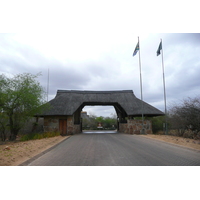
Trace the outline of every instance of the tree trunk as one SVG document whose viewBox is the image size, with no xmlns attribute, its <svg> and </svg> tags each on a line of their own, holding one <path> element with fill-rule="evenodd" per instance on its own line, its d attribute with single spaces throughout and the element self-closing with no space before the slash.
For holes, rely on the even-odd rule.
<svg viewBox="0 0 200 200">
<path fill-rule="evenodd" d="M 1 140 L 4 141 L 6 140 L 6 135 L 4 130 L 2 130 L 1 133 Z"/>
<path fill-rule="evenodd" d="M 38 117 L 36 117 L 36 121 L 33 125 L 31 132 L 34 132 L 36 129 L 38 125 L 38 119 L 39 121 Z"/>
<path fill-rule="evenodd" d="M 10 141 L 12 141 L 16 140 L 16 134 L 15 136 L 12 132 L 9 138 Z"/>
<path fill-rule="evenodd" d="M 10 135 L 9 140 L 12 141 L 16 140 L 16 137 L 19 131 L 19 129 L 15 127 L 13 121 L 12 116 L 13 115 L 9 116 L 10 126 Z"/>
<path fill-rule="evenodd" d="M 4 123 L 0 123 L 0 132 L 1 140 L 4 141 L 6 140 L 6 135 L 5 130 L 6 132 L 5 125 Z"/>
</svg>

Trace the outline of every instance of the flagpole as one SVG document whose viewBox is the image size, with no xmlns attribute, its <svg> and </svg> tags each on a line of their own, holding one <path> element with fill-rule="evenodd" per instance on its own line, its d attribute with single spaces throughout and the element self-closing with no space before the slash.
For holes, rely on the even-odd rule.
<svg viewBox="0 0 200 200">
<path fill-rule="evenodd" d="M 142 117 L 142 134 L 145 134 L 144 129 L 144 113 L 143 115 L 144 111 L 143 106 L 144 108 L 143 103 L 143 99 L 142 84 L 142 80 L 141 65 L 140 51 L 140 47 L 139 38 L 138 36 L 139 51 L 139 62 L 140 76 L 140 83 L 141 97 L 141 103 Z"/>
<path fill-rule="evenodd" d="M 163 45 L 162 48 L 162 52 L 161 50 L 162 58 L 162 63 L 163 77 L 163 82 L 164 92 L 164 96 L 165 110 L 165 134 L 167 135 L 168 134 L 167 119 L 167 108 L 166 99 L 166 95 L 165 80 L 164 66 L 163 51 Z M 162 38 L 161 40 L 161 45 L 162 43 Z"/>
<path fill-rule="evenodd" d="M 47 101 L 48 103 L 48 99 L 49 87 L 49 67 L 48 69 L 48 73 L 47 86 Z"/>
</svg>

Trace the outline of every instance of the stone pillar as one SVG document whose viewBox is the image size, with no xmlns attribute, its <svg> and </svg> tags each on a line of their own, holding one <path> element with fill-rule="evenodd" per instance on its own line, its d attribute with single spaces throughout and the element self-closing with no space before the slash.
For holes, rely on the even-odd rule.
<svg viewBox="0 0 200 200">
<path fill-rule="evenodd" d="M 127 123 L 119 123 L 119 132 L 123 133 L 127 133 Z"/>
<path fill-rule="evenodd" d="M 67 135 L 71 135 L 74 134 L 74 127 L 73 116 L 68 116 L 67 119 Z"/>
<path fill-rule="evenodd" d="M 127 121 L 127 125 L 126 132 L 130 134 L 141 134 L 142 132 L 142 120 L 140 120 L 128 119 Z M 145 134 L 151 134 L 152 132 L 152 125 L 150 120 L 144 120 L 144 126 Z"/>
<path fill-rule="evenodd" d="M 72 135 L 78 133 L 82 132 L 81 131 L 81 124 L 74 124 L 74 117 L 72 116 L 68 116 L 67 119 L 67 133 L 68 135 Z"/>
</svg>

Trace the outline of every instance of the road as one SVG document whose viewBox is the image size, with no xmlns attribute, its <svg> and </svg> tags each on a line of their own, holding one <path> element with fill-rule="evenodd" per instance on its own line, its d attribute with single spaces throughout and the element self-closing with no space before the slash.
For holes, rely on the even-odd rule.
<svg viewBox="0 0 200 200">
<path fill-rule="evenodd" d="M 86 132 L 80 134 L 74 135 L 67 139 L 45 154 L 29 163 L 28 166 L 200 166 L 200 151 L 193 150 L 175 145 L 151 139 L 138 135 L 131 135 L 113 132 Z"/>
</svg>

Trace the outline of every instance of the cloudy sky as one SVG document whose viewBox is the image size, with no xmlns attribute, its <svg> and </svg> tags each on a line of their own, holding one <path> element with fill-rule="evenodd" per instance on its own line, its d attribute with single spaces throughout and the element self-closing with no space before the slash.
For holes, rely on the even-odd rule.
<svg viewBox="0 0 200 200">
<path fill-rule="evenodd" d="M 133 90 L 135 95 L 140 98 L 140 90 L 139 55 L 132 56 L 134 50 L 139 36 L 140 40 L 140 48 L 142 73 L 143 95 L 144 101 L 164 111 L 162 57 L 155 55 L 162 37 L 163 42 L 164 61 L 167 101 L 168 107 L 175 102 L 181 101 L 183 98 L 199 96 L 200 80 L 200 33 L 189 33 L 194 31 L 189 19 L 197 19 L 194 5 L 190 18 L 184 14 L 189 7 L 182 5 L 178 14 L 176 9 L 179 5 L 173 4 L 177 7 L 172 8 L 166 3 L 166 11 L 160 10 L 158 6 L 153 9 L 149 9 L 155 1 L 148 3 L 150 1 L 141 1 L 137 5 L 130 1 L 85 1 L 59 1 L 55 4 L 51 2 L 43 1 L 38 4 L 36 0 L 32 3 L 25 1 L 22 8 L 14 1 L 11 8 L 8 0 L 0 14 L 4 16 L 3 25 L 0 36 L 0 73 L 3 73 L 10 77 L 16 74 L 23 73 L 29 73 L 36 74 L 40 72 L 43 74 L 38 79 L 43 87 L 47 90 L 48 71 L 49 69 L 49 92 L 48 99 L 50 100 L 54 98 L 58 89 L 75 90 Z M 99 107 L 96 106 L 83 108 L 91 114 L 107 116 L 115 112 L 113 107 L 103 106 Z M 190 28 L 185 32 L 185 25 Z M 142 19 L 142 13 L 147 14 Z"/>
</svg>

